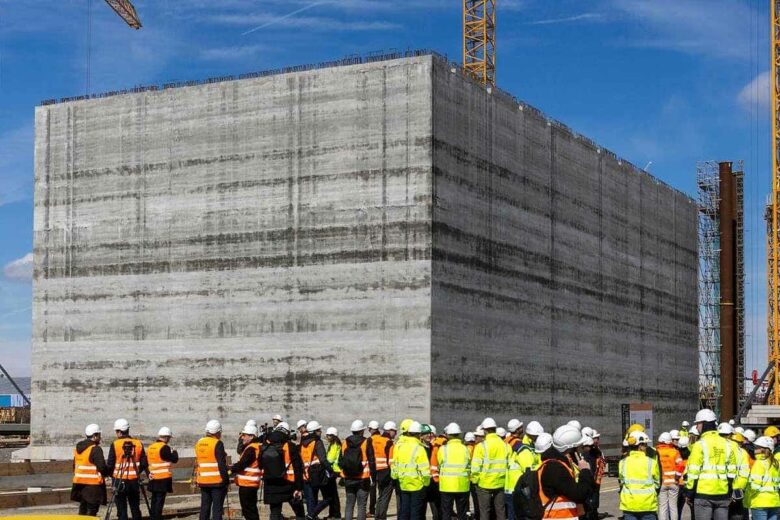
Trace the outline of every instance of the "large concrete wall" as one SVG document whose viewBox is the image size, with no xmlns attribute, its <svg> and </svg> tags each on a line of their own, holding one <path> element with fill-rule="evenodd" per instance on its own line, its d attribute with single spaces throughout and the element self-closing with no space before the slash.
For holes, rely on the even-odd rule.
<svg viewBox="0 0 780 520">
<path fill-rule="evenodd" d="M 32 438 L 35 445 L 71 445 L 87 423 L 97 421 L 109 430 L 115 417 L 128 417 L 138 433 L 153 434 L 163 423 L 173 428 L 181 444 L 195 439 L 208 418 L 219 417 L 234 434 L 247 418 L 267 420 L 278 411 L 293 421 L 313 416 L 342 427 L 370 411 L 379 418 L 429 414 L 431 186 L 431 56 L 288 74 L 37 107 L 36 116 L 35 245 Z"/>
<path fill-rule="evenodd" d="M 549 428 L 575 418 L 608 433 L 607 441 L 616 441 L 621 422 L 620 404 L 643 401 L 654 403 L 656 431 L 672 428 L 695 411 L 697 394 L 697 270 L 696 210 L 694 202 L 528 107 L 498 93 L 491 94 L 437 61 L 434 70 L 434 155 L 432 379 L 432 417 L 437 424 L 459 416 L 472 428 L 483 417 L 539 419 Z"/>
</svg>

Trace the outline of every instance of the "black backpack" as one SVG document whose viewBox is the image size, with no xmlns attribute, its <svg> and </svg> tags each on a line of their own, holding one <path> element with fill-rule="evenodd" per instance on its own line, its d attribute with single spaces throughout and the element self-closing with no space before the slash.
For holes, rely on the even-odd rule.
<svg viewBox="0 0 780 520">
<path fill-rule="evenodd" d="M 339 466 L 343 472 L 346 479 L 363 479 L 363 459 L 361 445 L 367 440 L 364 439 L 356 444 L 349 438 L 347 441 L 347 445 L 346 449 L 341 455 L 339 462 Z"/>
<path fill-rule="evenodd" d="M 284 455 L 283 446 L 279 444 L 270 444 L 263 447 L 260 457 L 260 465 L 263 471 L 264 479 L 281 479 L 285 478 L 287 471 L 287 467 Z"/>
<path fill-rule="evenodd" d="M 517 520 L 540 520 L 544 517 L 545 509 L 554 501 L 556 497 L 552 497 L 546 504 L 542 504 L 539 490 L 540 472 L 545 464 L 535 470 L 527 469 L 518 480 L 514 490 L 512 499 L 515 511 L 515 516 Z"/>
</svg>

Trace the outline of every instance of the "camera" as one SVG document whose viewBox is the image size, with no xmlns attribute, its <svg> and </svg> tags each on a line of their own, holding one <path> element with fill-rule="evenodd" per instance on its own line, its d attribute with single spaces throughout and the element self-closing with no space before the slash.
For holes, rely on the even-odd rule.
<svg viewBox="0 0 780 520">
<path fill-rule="evenodd" d="M 134 447 L 133 443 L 128 441 L 123 444 L 122 448 L 124 457 L 129 458 L 133 456 L 134 454 Z"/>
</svg>

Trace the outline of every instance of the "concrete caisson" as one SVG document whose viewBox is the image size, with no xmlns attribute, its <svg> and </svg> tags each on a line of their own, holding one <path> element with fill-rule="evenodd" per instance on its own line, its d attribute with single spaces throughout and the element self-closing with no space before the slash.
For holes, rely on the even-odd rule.
<svg viewBox="0 0 780 520">
<path fill-rule="evenodd" d="M 194 441 L 208 418 L 220 418 L 232 436 L 249 417 L 265 422 L 277 411 L 289 419 L 312 418 L 344 428 L 355 418 L 387 420 L 412 416 L 439 424 L 458 419 L 469 427 L 483 416 L 539 418 L 548 426 L 575 416 L 616 436 L 621 402 L 653 401 L 662 427 L 691 414 L 696 398 L 696 212 L 693 201 L 506 95 L 488 91 L 455 72 L 440 56 L 425 55 L 39 106 L 36 111 L 35 256 L 33 327 L 33 443 L 36 448 L 71 445 L 87 423 L 98 421 L 108 430 L 116 417 L 128 417 L 139 434 L 151 435 L 163 424 L 172 427 L 181 444 Z"/>
</svg>

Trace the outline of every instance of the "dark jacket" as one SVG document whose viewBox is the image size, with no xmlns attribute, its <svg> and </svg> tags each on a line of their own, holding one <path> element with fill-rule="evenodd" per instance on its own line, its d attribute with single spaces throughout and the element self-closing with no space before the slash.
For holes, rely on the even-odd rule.
<svg viewBox="0 0 780 520">
<path fill-rule="evenodd" d="M 595 485 L 591 471 L 587 469 L 580 471 L 577 481 L 563 465 L 569 465 L 568 459 L 554 448 L 550 448 L 541 455 L 542 462 L 549 460 L 556 461 L 545 464 L 541 471 L 541 483 L 543 492 L 548 498 L 559 497 L 566 497 L 569 501 L 584 505 L 592 493 Z"/>
<path fill-rule="evenodd" d="M 370 479 L 365 479 L 345 478 L 345 485 L 348 486 L 370 485 L 371 480 L 376 481 L 377 474 L 375 456 L 372 442 L 361 434 L 353 434 L 345 439 L 348 447 L 352 446 L 359 447 L 362 442 L 366 442 L 366 455 L 368 459 L 370 474 Z"/>
<path fill-rule="evenodd" d="M 314 455 L 328 475 L 333 474 L 333 469 L 331 464 L 327 459 L 327 451 L 323 442 L 321 439 L 313 434 L 309 434 L 301 441 L 301 447 L 308 447 L 313 442 L 315 443 L 314 450 Z"/>
<path fill-rule="evenodd" d="M 120 461 L 123 455 L 115 453 L 114 442 L 112 442 L 109 449 L 109 453 L 107 462 L 107 466 L 112 474 L 119 458 Z M 140 461 L 138 465 L 138 472 L 139 478 L 142 473 L 148 473 L 148 460 L 144 449 L 142 448 L 140 457 Z M 134 438 L 128 435 L 127 440 L 133 439 Z"/>
<path fill-rule="evenodd" d="M 275 445 L 281 448 L 286 444 L 290 452 L 291 462 L 294 472 L 295 482 L 290 482 L 285 479 L 274 479 L 263 477 L 264 486 L 263 499 L 265 504 L 279 504 L 292 501 L 294 491 L 301 491 L 303 488 L 303 466 L 298 446 L 289 441 L 288 435 L 282 432 L 274 431 L 267 434 L 267 443 L 270 445 Z M 262 454 L 260 460 L 260 467 L 262 470 Z"/>
<path fill-rule="evenodd" d="M 239 442 L 241 449 L 238 451 L 241 456 L 238 462 L 232 465 L 230 469 L 231 473 L 234 475 L 244 470 L 258 460 L 259 453 L 256 454 L 254 450 L 246 450 L 245 448 L 250 444 L 261 441 L 258 437 L 255 437 L 245 445 Z"/>
<path fill-rule="evenodd" d="M 172 477 L 167 479 L 158 479 L 150 481 L 148 487 L 149 491 L 155 493 L 173 493 L 173 481 Z M 160 457 L 165 461 L 174 464 L 178 463 L 179 459 L 178 451 L 172 449 L 170 446 L 167 445 L 160 449 Z"/>
<path fill-rule="evenodd" d="M 98 504 L 105 505 L 107 500 L 106 486 L 105 483 L 100 485 L 72 484 L 71 501 L 82 502 L 89 504 Z M 105 477 L 110 476 L 111 472 L 107 466 L 103 452 L 98 445 L 91 453 L 89 459 L 92 464 L 96 466 L 99 472 Z M 89 446 L 96 445 L 93 441 L 86 439 L 79 442 L 76 447 L 77 453 L 82 454 Z"/>
</svg>

